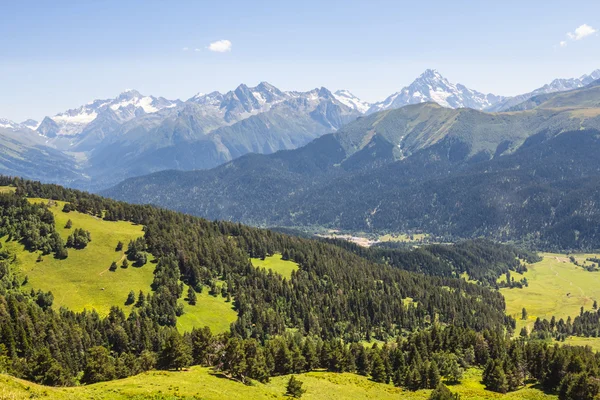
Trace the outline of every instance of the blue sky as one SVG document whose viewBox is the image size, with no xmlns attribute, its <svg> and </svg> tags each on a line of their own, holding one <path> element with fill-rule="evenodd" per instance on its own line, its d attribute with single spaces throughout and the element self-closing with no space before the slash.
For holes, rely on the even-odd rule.
<svg viewBox="0 0 600 400">
<path fill-rule="evenodd" d="M 480 1 L 283 1 L 54 1 L 0 0 L 0 116 L 19 121 L 29 117 L 38 119 L 98 98 L 111 98 L 127 88 L 134 88 L 145 94 L 186 99 L 198 92 L 227 91 L 242 83 L 252 85 L 265 80 L 285 90 L 306 90 L 323 85 L 333 90 L 345 88 L 367 101 L 379 100 L 407 85 L 426 68 L 434 68 L 450 80 L 480 91 L 508 95 L 529 91 L 559 77 L 575 77 L 600 68 L 600 36 L 586 29 L 575 31 L 583 25 L 600 30 L 600 2 L 596 1 Z M 215 52 L 208 49 L 209 44 L 220 40 L 231 41 L 231 51 Z"/>
</svg>

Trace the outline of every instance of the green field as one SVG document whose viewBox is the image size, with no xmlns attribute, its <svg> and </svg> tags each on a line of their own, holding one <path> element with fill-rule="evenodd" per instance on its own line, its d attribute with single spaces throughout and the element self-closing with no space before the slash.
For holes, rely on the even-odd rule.
<svg viewBox="0 0 600 400">
<path fill-rule="evenodd" d="M 37 262 L 38 253 L 27 252 L 22 245 L 16 242 L 6 243 L 6 238 L 2 238 L 2 244 L 17 255 L 17 266 L 22 273 L 28 277 L 27 287 L 52 292 L 54 296 L 54 308 L 64 306 L 75 311 L 95 309 L 101 316 L 107 315 L 111 306 L 118 305 L 127 312 L 133 307 L 123 305 L 131 289 L 137 294 L 141 290 L 148 293 L 153 280 L 154 264 L 151 255 L 147 264 L 138 268 L 131 265 L 126 269 L 120 268 L 129 241 L 143 236 L 142 226 L 122 221 L 116 222 L 108 221 L 86 214 L 73 211 L 68 213 L 62 211 L 65 202 L 52 202 L 51 208 L 55 218 L 57 230 L 65 241 L 73 229 L 80 228 L 90 231 L 92 240 L 84 250 L 69 249 L 69 258 L 62 260 L 55 259 L 52 255 L 45 255 L 42 262 Z M 216 297 L 210 296 L 206 287 L 203 293 L 197 293 L 197 304 L 192 306 L 181 298 L 180 303 L 184 305 L 184 315 L 178 318 L 178 330 L 189 331 L 194 327 L 209 326 L 214 333 L 226 332 L 237 318 L 237 314 L 227 302 L 220 295 Z M 108 269 L 114 260 L 120 267 L 114 272 Z M 122 251 L 115 251 L 115 247 L 120 240 L 125 246 Z M 63 228 L 70 218 L 73 225 L 71 229 Z M 46 199 L 30 199 L 30 201 L 48 203 Z M 188 292 L 185 286 L 184 296 Z"/>
<path fill-rule="evenodd" d="M 500 290 L 506 299 L 507 313 L 517 319 L 517 334 L 524 325 L 531 329 L 537 317 L 549 319 L 553 316 L 566 319 L 569 315 L 573 318 L 578 315 L 582 306 L 589 311 L 592 307 L 594 300 L 600 300 L 600 272 L 589 272 L 569 261 L 569 257 L 563 254 L 542 253 L 543 261 L 528 266 L 528 271 L 522 275 L 517 273 L 511 272 L 516 281 L 526 276 L 530 286 L 520 289 L 512 289 L 504 288 Z M 580 254 L 574 256 L 581 263 L 587 258 L 595 255 Z M 527 321 L 521 321 L 521 311 L 524 306 L 528 313 Z"/>
<path fill-rule="evenodd" d="M 16 189 L 15 187 L 7 186 L 0 186 L 0 194 L 3 193 L 13 193 L 17 190 Z"/>
<path fill-rule="evenodd" d="M 28 398 L 77 399 L 179 399 L 190 398 L 210 400 L 230 399 L 234 400 L 277 399 L 290 399 L 283 394 L 289 376 L 274 377 L 268 384 L 255 383 L 249 386 L 215 375 L 207 368 L 193 367 L 186 371 L 176 372 L 154 371 L 125 379 L 73 388 L 52 388 L 40 386 L 0 374 L 0 399 L 24 399 Z M 307 391 L 302 398 L 318 400 L 334 399 L 351 399 L 356 400 L 385 399 L 427 400 L 431 390 L 424 390 L 409 392 L 389 385 L 372 382 L 366 377 L 348 373 L 341 374 L 316 371 L 297 375 Z M 480 381 L 482 371 L 473 369 L 467 371 L 461 384 L 449 387 L 453 391 L 459 393 L 463 399 L 500 399 L 553 400 L 558 397 L 545 394 L 539 390 L 527 387 L 505 395 L 485 391 Z"/>
<path fill-rule="evenodd" d="M 197 293 L 197 301 L 196 305 L 189 305 L 187 301 L 181 300 L 178 302 L 184 306 L 184 314 L 177 319 L 177 327 L 180 332 L 190 331 L 195 327 L 209 326 L 213 333 L 229 332 L 230 324 L 237 320 L 237 314 L 233 309 L 231 303 L 226 302 L 224 298 L 219 294 L 215 297 L 208 294 L 210 288 L 204 287 L 203 293 Z M 185 284 L 183 297 L 187 295 L 188 286 Z"/>
<path fill-rule="evenodd" d="M 254 266 L 258 268 L 263 268 L 267 270 L 271 270 L 275 273 L 277 273 L 288 279 L 292 278 L 291 277 L 292 271 L 295 271 L 299 268 L 297 263 L 293 262 L 294 261 L 283 260 L 281 254 L 275 254 L 275 255 L 267 257 L 263 260 L 258 258 L 251 258 L 251 261 Z"/>
<path fill-rule="evenodd" d="M 52 255 L 45 255 L 42 262 L 35 262 L 39 254 L 26 251 L 20 243 L 12 242 L 6 244 L 9 249 L 16 252 L 19 269 L 28 277 L 28 287 L 52 292 L 54 296 L 54 306 L 58 308 L 64 306 L 76 311 L 95 309 L 101 315 L 106 315 L 114 304 L 129 309 L 124 304 L 128 294 L 132 289 L 136 294 L 141 290 L 148 292 L 153 278 L 154 263 L 150 262 L 139 268 L 131 266 L 127 270 L 119 267 L 114 273 L 108 270 L 114 260 L 118 265 L 125 257 L 124 253 L 130 240 L 143 236 L 142 226 L 120 221 L 119 222 L 105 221 L 93 216 L 76 212 L 66 213 L 62 211 L 64 202 L 55 202 L 50 208 L 54 214 L 57 230 L 65 241 L 74 228 L 81 228 L 90 231 L 92 240 L 84 250 L 69 249 L 69 257 L 64 260 L 55 259 Z M 126 247 L 120 252 L 115 251 L 115 247 L 120 240 Z M 69 219 L 74 223 L 71 229 L 63 228 Z M 48 202 L 41 199 L 31 199 L 32 202 Z"/>
</svg>

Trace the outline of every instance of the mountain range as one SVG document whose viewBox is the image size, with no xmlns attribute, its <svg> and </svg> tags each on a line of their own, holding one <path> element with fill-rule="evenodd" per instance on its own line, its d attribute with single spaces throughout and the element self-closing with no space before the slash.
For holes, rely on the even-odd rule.
<svg viewBox="0 0 600 400">
<path fill-rule="evenodd" d="M 600 151 L 600 81 L 596 81 L 583 88 L 535 97 L 522 110 L 503 113 L 488 113 L 468 108 L 452 109 L 433 103 L 422 103 L 384 111 L 362 117 L 331 134 L 324 135 L 299 149 L 267 155 L 250 154 L 208 171 L 166 171 L 127 180 L 103 193 L 109 196 L 131 202 L 155 204 L 210 218 L 233 220 L 264 226 L 318 226 L 355 231 L 393 231 L 422 230 L 444 237 L 469 237 L 488 236 L 503 240 L 534 241 L 536 245 L 548 248 L 597 248 L 600 244 L 600 166 L 597 155 Z"/>
<path fill-rule="evenodd" d="M 575 79 L 559 79 L 529 93 L 514 97 L 506 97 L 483 93 L 450 82 L 435 70 L 426 70 L 414 82 L 381 102 L 369 104 L 346 90 L 331 92 L 324 87 L 305 92 L 283 91 L 264 81 L 253 88 L 243 84 L 226 93 L 214 92 L 206 94 L 199 93 L 185 101 L 143 95 L 134 90 L 127 90 L 113 99 L 95 100 L 76 108 L 45 118 L 40 122 L 29 120 L 19 123 L 1 119 L 0 127 L 1 140 L 17 143 L 21 151 L 18 155 L 6 145 L 2 151 L 1 173 L 45 180 L 91 190 L 106 188 L 128 178 L 168 169 L 188 170 L 213 168 L 248 153 L 268 154 L 281 150 L 296 149 L 325 134 L 334 132 L 359 117 L 414 104 L 434 102 L 448 109 L 468 108 L 483 111 L 508 111 L 540 95 L 583 87 L 600 76 L 599 70 Z M 44 162 L 55 163 L 51 171 L 35 168 L 36 158 L 25 161 L 19 156 L 25 151 L 41 152 Z M 412 151 L 410 145 L 401 151 Z"/>
</svg>

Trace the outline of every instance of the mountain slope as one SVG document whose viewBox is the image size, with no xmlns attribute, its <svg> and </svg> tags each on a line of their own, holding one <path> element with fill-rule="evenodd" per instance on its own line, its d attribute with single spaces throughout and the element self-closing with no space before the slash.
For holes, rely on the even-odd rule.
<svg viewBox="0 0 600 400">
<path fill-rule="evenodd" d="M 162 121 L 158 120 L 145 129 L 139 126 L 121 133 L 116 140 L 93 152 L 88 162 L 88 169 L 95 185 L 107 187 L 129 177 L 167 169 L 175 169 L 186 170 L 211 168 L 251 152 L 269 154 L 282 149 L 295 149 L 322 135 L 336 130 L 359 116 L 358 112 L 339 102 L 327 89 L 322 88 L 299 94 L 271 106 L 269 110 L 228 125 L 206 132 L 204 123 L 206 119 L 198 116 L 198 106 L 194 104 L 186 104 L 185 108 Z M 149 120 L 155 116 L 146 116 Z"/>
<path fill-rule="evenodd" d="M 512 97 L 506 98 L 496 104 L 489 107 L 485 110 L 492 112 L 505 111 L 513 108 L 535 96 L 559 92 L 567 91 L 583 87 L 588 85 L 594 81 L 600 79 L 600 69 L 597 69 L 589 74 L 583 75 L 579 78 L 561 79 L 556 79 L 549 83 L 531 92 Z"/>
<path fill-rule="evenodd" d="M 504 185 L 503 180 L 513 181 L 512 169 L 519 171 L 524 159 L 536 149 L 540 156 L 534 156 L 518 174 L 518 179 L 525 179 L 530 172 L 534 176 L 526 185 L 541 185 L 554 192 L 566 197 L 565 180 L 586 179 L 595 176 L 598 168 L 597 159 L 593 152 L 599 150 L 595 131 L 577 134 L 582 128 L 600 129 L 600 109 L 589 108 L 549 109 L 542 108 L 520 112 L 488 113 L 467 109 L 449 109 L 430 102 L 382 112 L 359 118 L 331 135 L 326 135 L 297 150 L 276 153 L 270 156 L 250 155 L 209 171 L 174 172 L 170 171 L 128 180 L 105 192 L 109 196 L 134 202 L 152 203 L 211 218 L 228 219 L 262 225 L 317 225 L 358 230 L 387 230 L 426 229 L 437 234 L 465 236 L 490 235 L 522 239 L 530 233 L 549 235 L 551 227 L 567 220 L 537 218 L 547 224 L 523 227 L 520 221 L 528 221 L 516 208 L 502 209 L 506 217 L 485 211 L 495 199 L 486 195 L 492 193 L 502 199 L 505 192 L 518 191 L 522 184 Z M 577 98 L 585 104 L 598 94 L 595 86 L 588 86 Z M 492 175 L 477 175 L 478 171 L 485 171 L 497 165 L 503 165 L 497 180 L 488 181 Z M 481 202 L 457 215 L 449 205 L 471 204 L 474 198 Z M 585 169 L 570 167 L 564 171 L 553 163 L 562 162 L 571 167 L 580 158 L 586 163 Z M 550 247 L 564 241 L 564 237 L 538 238 Z M 572 246 L 589 246 L 596 241 L 595 233 Z M 547 169 L 554 171 L 556 176 L 543 177 L 534 173 Z M 489 220 L 468 214 L 470 210 L 485 212 Z M 536 199 L 531 207 L 546 207 L 543 199 Z M 455 197 L 457 189 L 473 197 Z M 561 145 L 565 150 L 564 160 L 558 154 Z M 430 187 L 438 188 L 440 192 L 432 193 Z M 460 178 L 465 174 L 473 179 Z M 553 196 L 552 202 L 562 198 Z M 589 181 L 582 186 L 590 188 Z"/>
<path fill-rule="evenodd" d="M 533 97 L 522 103 L 511 108 L 509 111 L 520 111 L 534 109 L 566 109 L 564 108 L 579 109 L 583 112 L 586 109 L 591 109 L 592 113 L 596 109 L 600 109 L 600 79 L 599 79 L 582 88 L 561 92 L 538 95 Z"/>
<path fill-rule="evenodd" d="M 23 125 L 0 119 L 0 174 L 15 176 L 51 182 L 73 182 L 85 178 L 83 172 L 77 169 L 73 158 L 53 148 L 46 145 L 44 140 L 37 134 Z"/>
</svg>

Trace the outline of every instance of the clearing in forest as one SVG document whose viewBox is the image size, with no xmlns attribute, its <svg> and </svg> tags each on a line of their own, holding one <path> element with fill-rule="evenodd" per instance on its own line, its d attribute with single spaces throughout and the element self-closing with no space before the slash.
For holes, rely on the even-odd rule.
<svg viewBox="0 0 600 400">
<path fill-rule="evenodd" d="M 549 319 L 553 316 L 566 319 L 570 315 L 572 319 L 579 314 L 582 306 L 586 310 L 591 310 L 594 300 L 600 301 L 600 271 L 591 272 L 573 263 L 568 255 L 549 253 L 541 253 L 543 260 L 534 264 L 527 265 L 528 271 L 522 274 L 511 271 L 511 275 L 517 282 L 526 276 L 529 286 L 521 289 L 516 288 L 512 289 L 504 288 L 500 290 L 506 299 L 507 313 L 517 319 L 517 326 L 516 333 L 518 334 L 523 326 L 527 326 L 530 332 L 537 317 Z M 581 254 L 573 256 L 582 265 L 586 258 L 594 258 L 594 254 Z M 526 308 L 529 318 L 525 321 L 521 320 L 521 314 L 522 308 Z M 501 279 L 505 279 L 504 275 Z"/>
<path fill-rule="evenodd" d="M 297 263 L 287 260 L 283 260 L 281 254 L 278 253 L 267 257 L 263 260 L 259 258 L 251 258 L 252 265 L 258 268 L 264 268 L 268 271 L 269 269 L 276 273 L 280 274 L 287 279 L 291 278 L 292 271 L 296 271 L 299 267 Z"/>
</svg>

